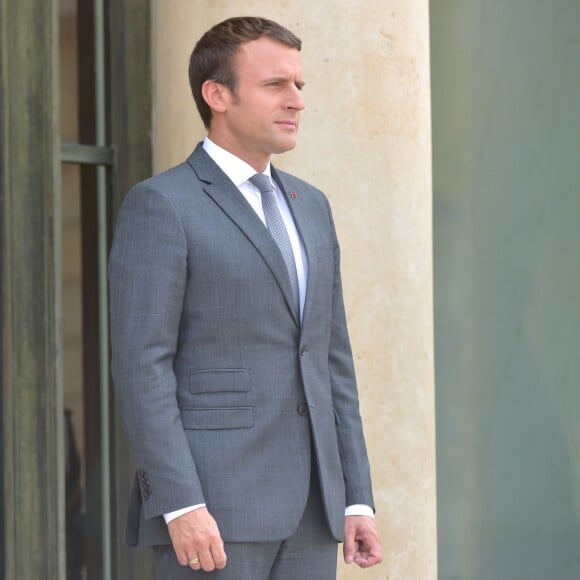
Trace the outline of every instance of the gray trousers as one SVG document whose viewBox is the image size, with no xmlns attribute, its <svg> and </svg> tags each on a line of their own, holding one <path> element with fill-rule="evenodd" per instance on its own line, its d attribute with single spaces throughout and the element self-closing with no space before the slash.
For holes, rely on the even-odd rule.
<svg viewBox="0 0 580 580">
<path fill-rule="evenodd" d="M 309 497 L 302 519 L 295 534 L 286 540 L 275 542 L 245 543 L 225 543 L 225 549 L 228 560 L 225 569 L 211 572 L 195 571 L 188 567 L 179 565 L 171 545 L 155 547 L 156 576 L 157 580 L 194 580 L 198 579 L 217 580 L 336 580 L 337 550 L 337 542 L 330 534 L 321 499 L 321 493 L 317 475 L 311 481 Z"/>
</svg>

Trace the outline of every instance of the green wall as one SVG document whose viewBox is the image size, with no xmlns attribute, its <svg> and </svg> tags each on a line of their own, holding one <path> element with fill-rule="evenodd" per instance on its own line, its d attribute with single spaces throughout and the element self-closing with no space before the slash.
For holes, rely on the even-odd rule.
<svg viewBox="0 0 580 580">
<path fill-rule="evenodd" d="M 434 214 L 438 491 L 439 580 L 578 580 L 580 576 L 580 0 L 431 0 L 431 30 L 434 153 Z"/>
</svg>

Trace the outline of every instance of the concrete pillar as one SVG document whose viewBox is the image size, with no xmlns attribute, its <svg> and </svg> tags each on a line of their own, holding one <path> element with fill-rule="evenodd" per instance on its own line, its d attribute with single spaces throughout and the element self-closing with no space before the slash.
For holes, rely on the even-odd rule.
<svg viewBox="0 0 580 580">
<path fill-rule="evenodd" d="M 377 505 L 377 521 L 383 540 L 386 563 L 368 572 L 340 565 L 339 578 L 422 580 L 436 579 L 436 549 L 431 230 L 431 174 L 428 0 L 387 0 L 320 2 L 297 0 L 293 2 L 176 0 L 170 3 L 154 2 L 153 16 L 154 116 L 154 159 L 157 172 L 183 160 L 205 133 L 189 92 L 187 70 L 189 54 L 200 35 L 214 23 L 231 16 L 250 14 L 272 18 L 289 27 L 303 40 L 306 109 L 303 115 L 297 149 L 274 160 L 276 166 L 294 173 L 324 190 L 331 200 L 342 248 L 344 286 L 350 329 L 358 375 L 362 410 L 371 460 Z"/>
</svg>

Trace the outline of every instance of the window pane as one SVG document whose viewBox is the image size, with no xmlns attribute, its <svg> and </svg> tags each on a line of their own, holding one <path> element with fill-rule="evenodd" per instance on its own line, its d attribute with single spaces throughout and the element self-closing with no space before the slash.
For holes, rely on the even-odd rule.
<svg viewBox="0 0 580 580">
<path fill-rule="evenodd" d="M 62 251 L 62 313 L 64 409 L 66 500 L 66 528 L 67 580 L 83 580 L 85 534 L 84 529 L 84 463 L 83 346 L 82 243 L 81 237 L 80 166 L 63 164 L 61 173 Z M 60 13 L 60 63 L 61 141 L 66 142 L 78 142 L 79 136 L 78 126 L 77 31 L 76 4 L 73 0 L 61 0 Z"/>
</svg>

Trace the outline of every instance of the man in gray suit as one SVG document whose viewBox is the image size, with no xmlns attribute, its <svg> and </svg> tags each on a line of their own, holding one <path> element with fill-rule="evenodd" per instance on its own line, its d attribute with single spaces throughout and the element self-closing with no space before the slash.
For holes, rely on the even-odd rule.
<svg viewBox="0 0 580 580">
<path fill-rule="evenodd" d="M 187 161 L 134 187 L 126 196 L 117 223 L 109 267 L 113 379 L 138 467 L 129 509 L 127 540 L 131 545 L 154 546 L 159 580 L 191 579 L 206 576 L 234 580 L 292 580 L 336 578 L 336 543 L 344 541 L 344 561 L 368 568 L 382 560 L 379 537 L 374 524 L 371 484 L 344 310 L 339 267 L 339 250 L 329 204 L 320 190 L 270 165 L 270 155 L 294 148 L 303 101 L 299 38 L 283 27 L 264 18 L 232 18 L 213 27 L 196 43 L 189 70 L 192 93 L 209 134 Z"/>
</svg>

